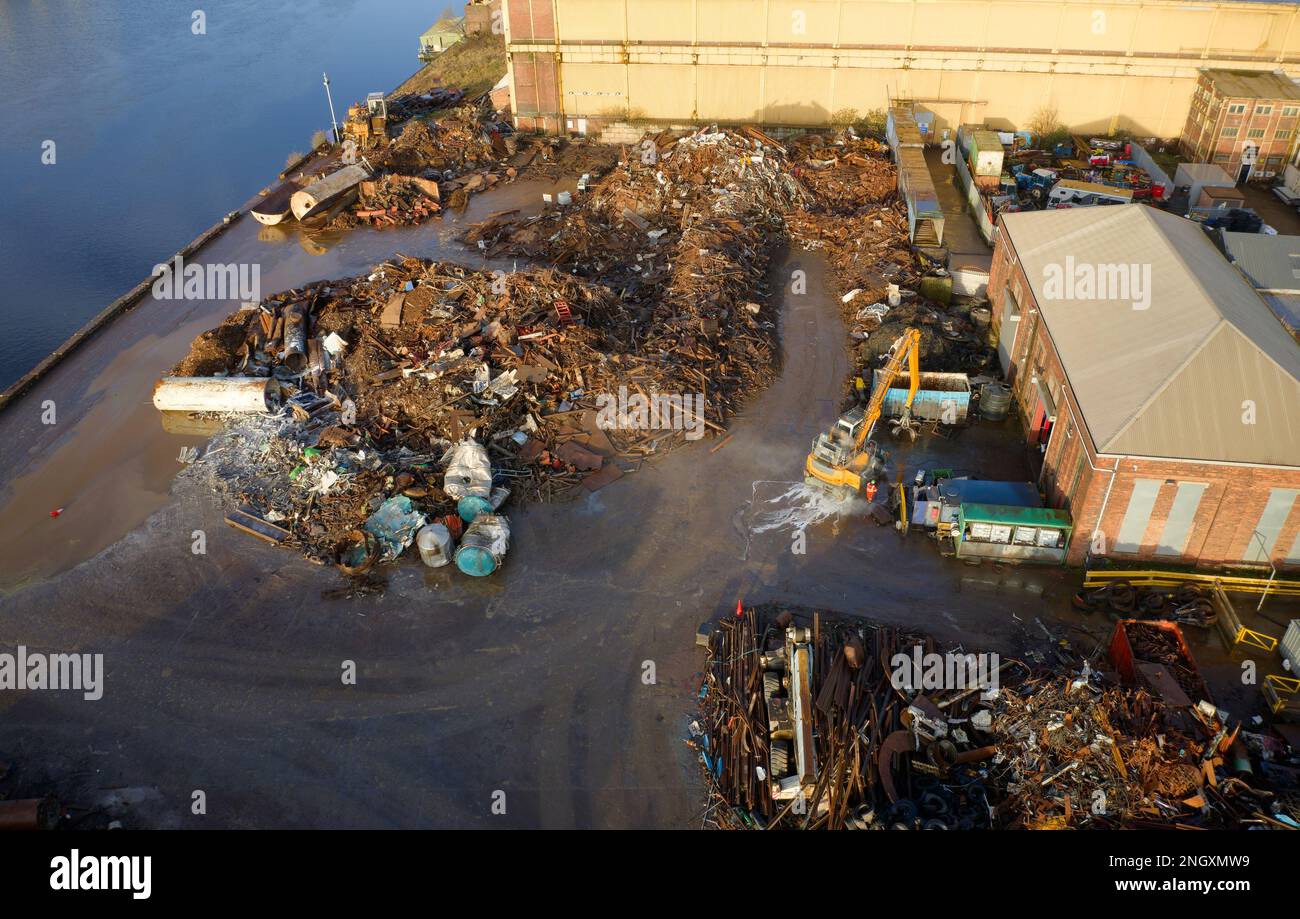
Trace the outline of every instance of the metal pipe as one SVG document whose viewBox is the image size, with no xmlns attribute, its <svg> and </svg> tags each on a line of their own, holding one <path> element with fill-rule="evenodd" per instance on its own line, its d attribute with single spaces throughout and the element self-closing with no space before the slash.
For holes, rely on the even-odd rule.
<svg viewBox="0 0 1300 919">
<path fill-rule="evenodd" d="M 0 801 L 0 831 L 37 830 L 51 830 L 57 824 L 60 813 L 60 806 L 55 798 L 41 798 Z"/>
<path fill-rule="evenodd" d="M 294 303 L 284 308 L 284 350 L 282 361 L 287 368 L 294 373 L 301 373 L 306 370 L 308 362 L 307 353 L 307 313 L 304 303 Z"/>
</svg>

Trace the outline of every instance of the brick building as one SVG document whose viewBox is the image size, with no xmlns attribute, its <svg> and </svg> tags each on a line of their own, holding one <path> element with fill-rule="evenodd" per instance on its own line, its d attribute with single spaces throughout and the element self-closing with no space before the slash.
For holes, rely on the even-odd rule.
<svg viewBox="0 0 1300 919">
<path fill-rule="evenodd" d="M 1225 168 L 1239 185 L 1245 184 L 1253 171 L 1281 172 L 1296 142 L 1297 127 L 1300 122 L 1300 87 L 1283 73 L 1262 71 L 1215 69 L 1201 70 L 1180 142 L 1183 155 L 1199 162 L 1212 162 Z"/>
<path fill-rule="evenodd" d="M 502 11 L 501 0 L 468 0 L 464 9 L 465 35 L 490 34 L 504 34 L 504 23 Z"/>
<path fill-rule="evenodd" d="M 1042 450 L 1043 466 L 1039 484 L 1049 505 L 1070 511 L 1076 532 L 1067 562 L 1080 565 L 1090 555 L 1124 560 L 1195 565 L 1300 565 L 1300 350 L 1247 281 L 1221 255 L 1197 224 L 1141 204 L 1003 214 L 989 284 L 1001 362 L 1030 442 Z"/>
</svg>

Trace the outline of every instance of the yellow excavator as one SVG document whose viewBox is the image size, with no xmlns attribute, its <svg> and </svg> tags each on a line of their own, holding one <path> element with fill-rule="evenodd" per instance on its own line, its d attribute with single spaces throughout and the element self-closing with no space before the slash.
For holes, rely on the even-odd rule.
<svg viewBox="0 0 1300 919">
<path fill-rule="evenodd" d="M 894 345 L 889 360 L 881 371 L 879 382 L 866 407 L 857 406 L 842 415 L 830 431 L 820 434 L 814 442 L 805 463 L 805 483 L 850 497 L 882 472 L 884 461 L 878 446 L 869 439 L 882 412 L 886 393 L 906 362 L 909 374 L 908 393 L 901 416 L 892 422 L 895 435 L 906 435 L 914 439 L 918 430 L 911 416 L 911 408 L 919 387 L 919 330 L 909 327 Z"/>
</svg>

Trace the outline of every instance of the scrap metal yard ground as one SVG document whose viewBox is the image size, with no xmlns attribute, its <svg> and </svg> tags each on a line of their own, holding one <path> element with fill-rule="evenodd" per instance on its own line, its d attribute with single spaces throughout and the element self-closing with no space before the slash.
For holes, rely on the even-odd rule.
<svg viewBox="0 0 1300 919">
<path fill-rule="evenodd" d="M 772 283 L 782 300 L 784 368 L 733 427 L 734 437 L 715 453 L 706 439 L 659 460 L 577 503 L 512 512 L 513 549 L 500 574 L 480 581 L 408 561 L 390 570 L 384 596 L 348 598 L 340 575 L 229 529 L 211 497 L 172 485 L 180 448 L 203 440 L 165 434 L 149 401 L 150 385 L 233 305 L 145 302 L 90 343 L 1 416 L 0 646 L 104 654 L 106 677 L 102 701 L 60 692 L 6 693 L 0 700 L 0 763 L 10 764 L 5 793 L 54 794 L 83 806 L 109 804 L 135 825 L 174 827 L 676 827 L 698 825 L 705 794 L 687 738 L 703 658 L 693 642 L 697 623 L 745 603 L 780 600 L 918 626 L 947 641 L 1007 652 L 1023 647 L 1037 617 L 1062 616 L 1071 576 L 1059 570 L 995 572 L 942 559 L 920 535 L 907 540 L 860 517 L 811 528 L 804 556 L 792 553 L 790 531 L 753 532 L 765 501 L 799 480 L 809 442 L 836 414 L 850 368 L 838 305 L 820 259 L 796 252 L 773 266 Z M 439 257 L 454 253 L 451 222 L 409 231 L 356 231 L 319 259 L 294 244 L 264 245 L 246 220 L 203 253 L 205 261 L 261 260 L 264 292 L 357 272 L 392 253 Z M 1023 460 L 1009 428 L 972 428 L 954 443 L 928 438 L 906 464 L 953 466 L 961 454 L 982 477 L 1025 479 Z M 523 184 L 477 198 L 465 220 L 541 196 Z M 789 294 L 790 272 L 808 271 L 808 295 Z M 195 789 L 206 793 L 207 815 L 190 813 Z M 40 423 L 46 399 L 58 406 L 58 424 Z M 207 533 L 207 554 L 191 553 L 194 530 Z M 357 665 L 357 685 L 342 685 L 341 666 Z M 506 792 L 506 814 L 492 812 L 497 790 Z M 643 683 L 646 661 L 654 662 L 655 683 Z M 1010 446 L 1000 453 L 986 449 L 991 437 Z"/>
</svg>

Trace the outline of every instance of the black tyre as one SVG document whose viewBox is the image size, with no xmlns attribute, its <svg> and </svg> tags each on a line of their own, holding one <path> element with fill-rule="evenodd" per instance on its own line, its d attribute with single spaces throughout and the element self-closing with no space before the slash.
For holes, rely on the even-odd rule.
<svg viewBox="0 0 1300 919">
<path fill-rule="evenodd" d="M 771 769 L 773 778 L 783 778 L 789 775 L 791 771 L 791 747 L 789 741 L 773 741 L 771 747 Z"/>
</svg>

